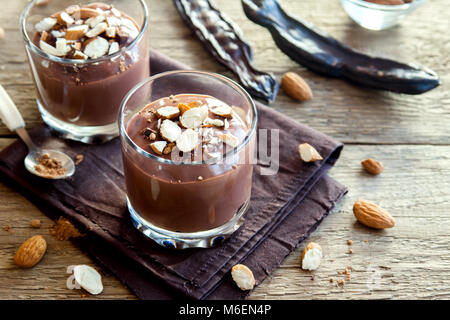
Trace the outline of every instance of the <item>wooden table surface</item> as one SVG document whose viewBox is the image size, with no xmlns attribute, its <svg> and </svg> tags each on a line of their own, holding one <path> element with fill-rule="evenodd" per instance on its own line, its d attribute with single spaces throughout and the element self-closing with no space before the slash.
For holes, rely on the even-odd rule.
<svg viewBox="0 0 450 320">
<path fill-rule="evenodd" d="M 450 11 L 446 0 L 429 1 L 405 19 L 402 25 L 390 30 L 378 32 L 362 29 L 348 17 L 337 0 L 284 0 L 283 5 L 287 12 L 299 16 L 352 47 L 369 54 L 382 56 L 426 66 L 438 72 L 443 83 L 440 87 L 422 95 L 404 95 L 361 88 L 340 80 L 327 78 L 314 74 L 291 60 L 278 49 L 267 31 L 247 19 L 238 0 L 216 0 L 217 6 L 232 17 L 241 28 L 254 49 L 255 65 L 262 70 L 273 72 L 279 79 L 286 71 L 296 71 L 305 78 L 314 92 L 314 100 L 303 103 L 294 102 L 281 91 L 272 108 L 346 143 L 341 158 L 329 174 L 349 188 L 348 195 L 310 238 L 321 245 L 325 255 L 320 268 L 312 274 L 299 269 L 299 260 L 304 244 L 289 256 L 276 271 L 254 290 L 249 299 L 437 299 L 450 298 L 450 44 L 448 32 L 450 25 Z M 57 241 L 47 232 L 51 221 L 22 195 L 0 182 L 0 227 L 10 225 L 14 234 L 0 229 L 0 299 L 80 299 L 82 291 L 66 289 L 66 266 L 73 264 L 93 264 L 89 257 L 68 241 Z M 19 15 L 26 1 L 1 1 L 0 26 L 5 29 L 6 37 L 0 41 L 0 81 L 18 106 L 30 128 L 42 124 L 35 102 L 35 93 L 18 27 Z M 213 60 L 182 21 L 170 0 L 148 0 L 150 11 L 150 46 L 197 69 L 217 72 L 232 76 L 228 71 Z M 352 205 L 357 198 L 372 200 L 395 216 L 396 227 L 383 231 L 373 231 L 357 223 L 352 212 Z M 48 250 L 43 260 L 34 269 L 22 270 L 14 266 L 13 257 L 18 246 L 27 238 L 39 232 L 48 239 Z M 103 278 L 105 291 L 98 297 L 88 295 L 87 299 L 135 299 L 134 295 L 113 276 L 106 274 Z M 369 156 L 384 163 L 386 170 L 376 177 L 364 173 L 359 162 Z M 351 281 L 341 288 L 329 282 L 329 278 L 344 279 L 338 272 L 347 266 L 353 267 Z M 0 149 L 12 143 L 16 138 L 2 123 L 0 129 Z M 40 219 L 44 222 L 40 231 L 29 227 L 31 219 Z M 353 254 L 349 254 L 348 239 L 353 241 Z"/>
</svg>

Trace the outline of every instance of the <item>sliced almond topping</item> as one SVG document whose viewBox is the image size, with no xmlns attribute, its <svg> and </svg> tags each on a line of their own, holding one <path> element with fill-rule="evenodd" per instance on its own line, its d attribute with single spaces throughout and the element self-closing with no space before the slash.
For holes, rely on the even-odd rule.
<svg viewBox="0 0 450 320">
<path fill-rule="evenodd" d="M 35 27 L 38 32 L 48 31 L 57 24 L 57 19 L 48 17 L 49 18 L 45 18 L 36 24 Z"/>
<path fill-rule="evenodd" d="M 51 33 L 55 38 L 59 38 L 64 37 L 66 33 L 64 31 L 52 30 Z"/>
<path fill-rule="evenodd" d="M 84 53 L 91 58 L 95 59 L 104 55 L 105 55 L 108 50 L 109 46 L 109 44 L 107 40 L 101 37 L 97 37 L 91 41 L 87 44 L 84 50 Z"/>
<path fill-rule="evenodd" d="M 78 50 L 76 50 L 73 55 L 73 59 L 77 59 L 84 60 L 88 59 L 88 56 L 86 55 L 82 52 Z"/>
<path fill-rule="evenodd" d="M 40 40 L 46 42 L 48 38 L 48 32 L 44 31 L 41 33 L 41 37 Z"/>
<path fill-rule="evenodd" d="M 231 270 L 231 274 L 234 281 L 238 287 L 242 290 L 250 290 L 254 288 L 255 284 L 255 280 L 252 272 L 247 266 L 240 264 L 236 264 Z"/>
<path fill-rule="evenodd" d="M 171 153 L 174 147 L 175 147 L 175 143 L 168 143 L 164 149 L 163 150 L 163 154 L 166 154 L 164 155 Z"/>
<path fill-rule="evenodd" d="M 305 248 L 302 254 L 301 261 L 301 265 L 302 269 L 307 270 L 316 270 L 319 266 L 321 262 L 323 255 L 321 247 L 318 243 L 310 242 Z"/>
<path fill-rule="evenodd" d="M 191 129 L 199 127 L 203 124 L 203 121 L 207 118 L 208 114 L 208 109 L 205 105 L 201 107 L 192 108 L 190 109 L 185 111 L 180 117 L 180 122 L 183 127 L 187 128 L 191 128 Z"/>
<path fill-rule="evenodd" d="M 67 14 L 72 15 L 77 14 L 75 13 L 79 13 L 80 9 L 81 9 L 79 5 L 71 5 L 64 10 Z"/>
<path fill-rule="evenodd" d="M 166 106 L 168 107 L 164 107 L 157 109 L 156 114 L 156 115 L 158 118 L 167 119 L 173 119 L 179 116 L 180 112 L 179 108 L 178 107 Z"/>
<path fill-rule="evenodd" d="M 175 141 L 180 137 L 181 133 L 181 128 L 174 122 L 170 120 L 166 119 L 161 124 L 160 129 L 160 133 L 163 139 L 164 139 L 170 142 L 174 142 Z"/>
<path fill-rule="evenodd" d="M 88 19 L 92 17 L 94 17 L 100 14 L 99 12 L 94 9 L 85 7 L 84 7 L 80 9 L 79 13 L 74 13 L 73 16 L 76 16 L 81 19 Z"/>
<path fill-rule="evenodd" d="M 122 16 L 121 15 L 120 11 L 115 8 L 111 8 L 111 12 L 114 16 L 118 17 Z"/>
<path fill-rule="evenodd" d="M 232 109 L 230 106 L 223 104 L 219 105 L 210 107 L 211 112 L 219 116 L 230 118 L 232 117 Z"/>
<path fill-rule="evenodd" d="M 323 159 L 316 149 L 310 145 L 306 143 L 298 145 L 298 150 L 300 154 L 301 159 L 306 162 L 314 162 Z"/>
<path fill-rule="evenodd" d="M 224 121 L 220 120 L 221 119 L 216 119 L 206 118 L 203 123 L 203 127 L 211 125 L 212 126 L 223 127 L 225 125 Z"/>
<path fill-rule="evenodd" d="M 106 17 L 106 21 L 109 27 L 119 27 L 121 24 L 121 20 L 119 18 L 110 16 L 108 17 Z"/>
<path fill-rule="evenodd" d="M 156 141 L 158 142 L 151 143 L 150 146 L 153 151 L 158 154 L 161 155 L 163 154 L 163 151 L 167 144 L 167 142 L 165 141 Z"/>
<path fill-rule="evenodd" d="M 70 48 L 67 48 L 67 43 L 66 39 L 62 38 L 58 38 L 56 41 L 56 45 L 55 45 L 57 50 L 61 52 L 66 52 L 70 51 Z"/>
<path fill-rule="evenodd" d="M 238 146 L 239 144 L 239 139 L 235 136 L 230 133 L 225 133 L 227 134 L 221 134 L 217 136 L 218 138 L 226 144 L 234 148 Z"/>
<path fill-rule="evenodd" d="M 116 35 L 116 28 L 114 27 L 107 27 L 106 32 L 106 36 L 111 37 L 109 38 L 114 38 Z"/>
<path fill-rule="evenodd" d="M 118 51 L 119 51 L 120 48 L 118 43 L 116 42 L 112 42 L 109 49 L 108 54 L 110 55 Z"/>
<path fill-rule="evenodd" d="M 62 25 L 68 26 L 72 25 L 75 21 L 73 17 L 70 16 L 67 12 L 63 11 L 57 17 L 57 22 Z"/>
<path fill-rule="evenodd" d="M 40 48 L 46 53 L 50 55 L 58 56 L 59 57 L 61 56 L 65 56 L 67 52 L 63 52 L 58 50 L 54 47 L 41 40 L 40 43 Z M 69 48 L 70 51 L 70 47 L 66 47 Z"/>
<path fill-rule="evenodd" d="M 182 114 L 188 110 L 192 108 L 187 105 L 183 103 L 179 103 L 178 106 L 178 108 L 180 112 L 180 114 Z"/>
<path fill-rule="evenodd" d="M 191 129 L 186 129 L 180 136 L 176 141 L 176 144 L 179 150 L 183 152 L 189 152 L 193 150 L 197 147 L 198 143 L 198 133 Z"/>
<path fill-rule="evenodd" d="M 92 29 L 90 30 L 86 33 L 86 36 L 90 38 L 95 37 L 106 31 L 107 27 L 107 24 L 103 22 L 102 22 L 98 24 Z"/>
<path fill-rule="evenodd" d="M 71 47 L 74 49 L 79 51 L 80 49 L 81 51 L 82 44 L 79 42 L 74 42 L 76 43 L 71 43 Z"/>
<path fill-rule="evenodd" d="M 89 28 L 87 25 L 79 25 L 77 26 L 73 26 L 67 29 L 66 32 L 65 38 L 68 40 L 78 40 L 80 39 L 88 32 Z"/>
<path fill-rule="evenodd" d="M 202 105 L 202 102 L 197 100 L 195 101 L 193 101 L 189 102 L 187 106 L 190 108 L 193 108 L 198 107 Z"/>
<path fill-rule="evenodd" d="M 85 23 L 89 25 L 92 29 L 93 28 L 97 25 L 102 22 L 106 19 L 104 15 L 97 15 L 97 16 L 87 19 Z"/>
</svg>

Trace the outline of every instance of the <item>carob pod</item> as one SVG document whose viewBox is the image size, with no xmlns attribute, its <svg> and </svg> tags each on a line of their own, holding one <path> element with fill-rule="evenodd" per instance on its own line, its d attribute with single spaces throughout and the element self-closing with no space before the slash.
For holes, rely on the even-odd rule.
<svg viewBox="0 0 450 320">
<path fill-rule="evenodd" d="M 419 94 L 431 90 L 440 84 L 438 75 L 431 70 L 386 59 L 373 57 L 359 53 L 342 44 L 335 39 L 312 28 L 306 23 L 287 15 L 275 0 L 241 0 L 245 13 L 250 20 L 268 29 L 277 45 L 290 58 L 315 72 L 334 77 L 344 78 L 352 82 L 374 88 L 409 94 Z"/>
<path fill-rule="evenodd" d="M 209 0 L 174 0 L 175 5 L 184 20 L 216 60 L 227 67 L 238 77 L 240 82 L 247 91 L 253 96 L 261 99 L 269 103 L 274 101 L 278 92 L 279 84 L 271 74 L 256 70 L 252 65 L 253 54 L 250 46 L 243 38 L 240 28 L 230 19 L 214 7 Z"/>
</svg>

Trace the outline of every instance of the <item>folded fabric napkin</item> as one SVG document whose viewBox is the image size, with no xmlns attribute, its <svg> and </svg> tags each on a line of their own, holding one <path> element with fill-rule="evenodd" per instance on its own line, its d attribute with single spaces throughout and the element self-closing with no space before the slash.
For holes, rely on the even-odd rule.
<svg viewBox="0 0 450 320">
<path fill-rule="evenodd" d="M 84 155 L 84 159 L 78 166 L 74 176 L 65 180 L 47 180 L 36 177 L 27 172 L 23 163 L 27 150 L 21 141 L 14 142 L 0 153 L 0 175 L 4 181 L 15 187 L 38 206 L 45 214 L 54 219 L 60 216 L 68 218 L 86 235 L 78 240 L 81 247 L 89 251 L 93 258 L 123 282 L 141 299 L 169 299 L 187 297 L 195 299 L 243 299 L 249 292 L 242 292 L 233 283 L 230 276 L 230 268 L 237 263 L 244 263 L 253 271 L 257 284 L 261 283 L 303 239 L 313 232 L 339 199 L 346 193 L 346 188 L 325 174 L 338 158 L 343 146 L 326 135 L 300 124 L 257 102 L 259 117 L 258 129 L 279 129 L 280 152 L 279 161 L 279 170 L 276 175 L 261 175 L 259 170 L 268 164 L 259 163 L 255 166 L 250 207 L 245 216 L 245 223 L 231 237 L 216 247 L 208 249 L 171 250 L 160 247 L 133 228 L 125 202 L 126 197 L 119 138 L 101 145 L 85 145 L 77 142 L 58 139 L 44 126 L 31 130 L 30 135 L 36 143 L 49 148 L 62 149 L 74 158 L 78 154 Z M 151 50 L 151 68 L 152 74 L 170 70 L 189 68 Z M 315 146 L 324 159 L 314 163 L 305 163 L 300 160 L 297 147 L 303 141 Z"/>
</svg>

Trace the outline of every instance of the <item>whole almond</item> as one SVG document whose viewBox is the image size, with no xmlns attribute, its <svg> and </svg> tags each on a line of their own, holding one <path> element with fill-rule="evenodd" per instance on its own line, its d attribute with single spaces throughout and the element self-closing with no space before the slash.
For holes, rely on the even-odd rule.
<svg viewBox="0 0 450 320">
<path fill-rule="evenodd" d="M 296 100 L 305 101 L 313 99 L 313 94 L 309 86 L 302 77 L 297 74 L 293 72 L 286 72 L 282 77 L 282 86 L 285 92 L 291 97 Z"/>
<path fill-rule="evenodd" d="M 14 260 L 16 265 L 22 268 L 30 268 L 34 266 L 41 260 L 44 255 L 46 251 L 47 245 L 46 240 L 41 235 L 37 235 L 32 237 L 27 240 L 20 246 L 15 255 Z"/>
<path fill-rule="evenodd" d="M 373 159 L 369 158 L 361 162 L 362 165 L 366 171 L 374 175 L 378 175 L 379 174 L 383 171 L 384 167 L 382 163 Z"/>
<path fill-rule="evenodd" d="M 395 221 L 391 215 L 377 205 L 369 201 L 359 199 L 355 202 L 353 208 L 353 212 L 357 220 L 361 223 L 367 226 L 372 228 L 379 229 L 391 228 L 395 225 Z"/>
</svg>

